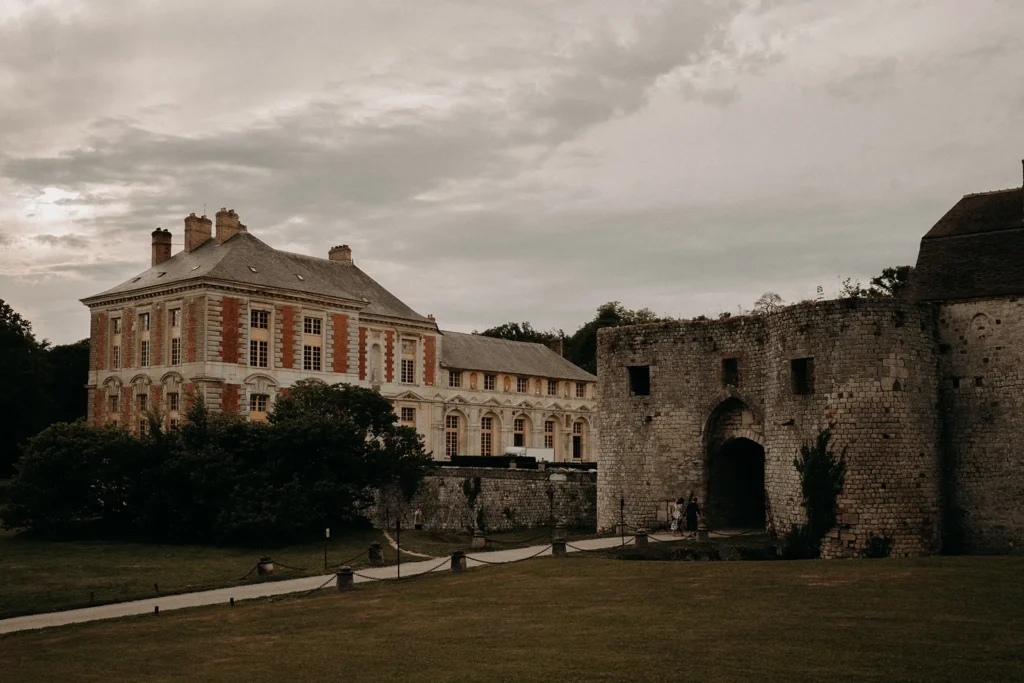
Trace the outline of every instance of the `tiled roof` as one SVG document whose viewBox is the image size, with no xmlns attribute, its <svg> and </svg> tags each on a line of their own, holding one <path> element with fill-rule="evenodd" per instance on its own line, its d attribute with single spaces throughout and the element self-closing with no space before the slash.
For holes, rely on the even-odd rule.
<svg viewBox="0 0 1024 683">
<path fill-rule="evenodd" d="M 913 297 L 918 300 L 935 301 L 1024 294 L 1024 187 L 1007 190 L 966 195 L 940 219 L 922 240 L 912 282 Z"/>
<path fill-rule="evenodd" d="M 221 244 L 211 239 L 190 252 L 180 252 L 162 263 L 121 284 L 85 300 L 108 296 L 193 280 L 210 279 L 365 302 L 364 314 L 385 316 L 427 323 L 433 322 L 417 313 L 350 262 L 334 261 L 276 250 L 247 232 L 239 232 Z"/>
<path fill-rule="evenodd" d="M 441 366 L 453 369 L 508 373 L 528 376 L 594 382 L 597 377 L 585 371 L 542 344 L 513 341 L 488 337 L 480 335 L 443 331 Z"/>
</svg>

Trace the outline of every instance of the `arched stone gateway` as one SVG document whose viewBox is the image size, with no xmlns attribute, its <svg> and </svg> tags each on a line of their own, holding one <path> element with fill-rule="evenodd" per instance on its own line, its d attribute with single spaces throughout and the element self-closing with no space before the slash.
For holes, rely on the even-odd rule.
<svg viewBox="0 0 1024 683">
<path fill-rule="evenodd" d="M 706 460 L 706 498 L 704 502 L 704 517 L 711 529 L 734 528 L 766 528 L 765 500 L 765 453 L 763 445 L 763 424 L 758 413 L 737 397 L 731 396 L 721 402 L 711 413 L 705 428 Z"/>
</svg>

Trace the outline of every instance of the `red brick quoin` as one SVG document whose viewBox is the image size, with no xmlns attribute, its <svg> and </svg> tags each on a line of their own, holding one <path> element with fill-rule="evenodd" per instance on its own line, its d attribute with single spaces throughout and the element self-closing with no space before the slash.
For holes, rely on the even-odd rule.
<svg viewBox="0 0 1024 683">
<path fill-rule="evenodd" d="M 385 377 L 387 382 L 393 382 L 394 375 L 393 368 L 394 362 L 393 364 L 395 350 L 394 347 L 394 332 L 389 330 L 386 334 L 385 367 Z"/>
<path fill-rule="evenodd" d="M 90 370 L 106 370 L 107 350 L 106 338 L 108 322 L 107 314 L 103 312 L 97 312 L 92 314 L 91 318 L 90 333 Z"/>
<path fill-rule="evenodd" d="M 239 391 L 240 385 L 234 384 L 225 384 L 222 391 L 221 403 L 222 411 L 229 414 L 238 413 L 239 407 Z"/>
<path fill-rule="evenodd" d="M 295 310 L 294 306 L 287 305 L 282 307 L 281 352 L 281 366 L 284 368 L 293 368 L 295 355 L 294 346 L 294 338 Z"/>
<path fill-rule="evenodd" d="M 366 379 L 367 371 L 367 360 L 366 356 L 367 350 L 367 328 L 361 326 L 358 331 L 359 377 L 362 381 Z"/>
<path fill-rule="evenodd" d="M 429 386 L 433 386 L 435 382 L 436 348 L 436 338 L 432 336 L 426 336 L 424 339 L 424 383 Z"/>
</svg>

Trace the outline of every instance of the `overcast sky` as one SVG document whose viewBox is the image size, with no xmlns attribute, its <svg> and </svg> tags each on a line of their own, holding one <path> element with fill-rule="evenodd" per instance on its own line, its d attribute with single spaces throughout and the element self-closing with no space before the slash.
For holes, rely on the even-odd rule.
<svg viewBox="0 0 1024 683">
<path fill-rule="evenodd" d="M 517 319 L 572 332 L 606 300 L 679 317 L 748 308 L 763 291 L 777 291 L 788 301 L 814 297 L 816 285 L 834 294 L 843 276 L 866 280 L 886 266 L 915 262 L 919 238 L 963 193 L 1019 186 L 1024 145 L 1024 3 L 1020 0 L 780 0 L 744 1 L 534 0 L 472 1 L 209 0 L 66 2 L 0 0 L 0 296 L 29 318 L 39 335 L 61 344 L 88 336 L 87 310 L 78 301 L 149 268 L 151 230 L 169 228 L 180 250 L 184 215 L 234 207 L 253 234 L 276 248 L 325 256 L 330 245 L 349 243 L 357 264 L 419 312 L 435 314 L 443 328 L 470 331 Z"/>
</svg>

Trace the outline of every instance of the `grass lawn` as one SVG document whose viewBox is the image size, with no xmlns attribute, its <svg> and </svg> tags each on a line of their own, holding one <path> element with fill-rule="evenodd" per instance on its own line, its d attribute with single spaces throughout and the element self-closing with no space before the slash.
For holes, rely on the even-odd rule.
<svg viewBox="0 0 1024 683">
<path fill-rule="evenodd" d="M 334 680 L 490 682 L 495 681 L 921 681 L 1024 681 L 1024 558 L 991 557 L 789 562 L 646 562 L 573 555 L 467 572 L 360 586 L 352 593 L 323 592 L 306 597 L 205 608 L 0 637 L 0 667 L 5 683 L 59 679 L 63 683 L 118 680 L 290 682 Z"/>
<path fill-rule="evenodd" d="M 285 547 L 261 549 L 85 540 L 57 541 L 37 539 L 0 530 L 0 618 L 88 606 L 93 592 L 94 605 L 155 596 L 154 583 L 162 595 L 230 586 L 259 580 L 254 573 L 243 581 L 239 581 L 254 565 L 261 555 L 270 555 L 278 563 L 274 579 L 286 579 L 323 573 L 323 542 Z M 367 564 L 366 551 L 371 541 L 381 541 L 387 562 L 395 562 L 395 554 L 378 531 L 367 530 L 333 538 L 328 543 L 328 562 L 336 564 L 360 554 L 351 564 L 359 567 Z M 280 562 L 302 570 L 283 569 Z M 403 561 L 420 559 L 403 554 Z"/>
</svg>

